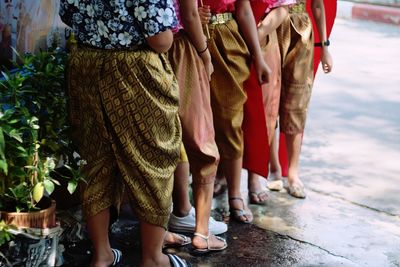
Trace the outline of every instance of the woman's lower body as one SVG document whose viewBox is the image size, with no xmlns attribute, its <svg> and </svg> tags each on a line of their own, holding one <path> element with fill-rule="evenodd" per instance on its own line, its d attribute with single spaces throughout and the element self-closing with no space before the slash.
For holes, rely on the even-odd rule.
<svg viewBox="0 0 400 267">
<path fill-rule="evenodd" d="M 282 84 L 280 105 L 279 112 L 279 126 L 282 138 L 281 143 L 286 143 L 287 157 L 282 158 L 288 166 L 288 191 L 293 197 L 305 198 L 304 186 L 299 176 L 299 161 L 301 149 L 302 137 L 304 131 L 313 82 L 313 56 L 314 46 L 311 20 L 306 13 L 293 13 L 277 30 L 282 58 Z M 271 166 L 271 170 L 276 176 L 280 176 L 281 170 L 281 166 Z M 274 158 L 278 160 L 278 152 L 274 149 Z"/>
<path fill-rule="evenodd" d="M 219 160 L 219 155 L 218 148 L 215 142 L 215 137 L 210 99 L 210 88 L 208 78 L 203 63 L 196 50 L 189 40 L 187 35 L 182 31 L 175 35 L 173 46 L 169 52 L 169 58 L 173 69 L 178 81 L 180 92 L 180 97 L 179 114 L 182 125 L 182 139 L 189 163 L 184 160 L 179 164 L 175 173 L 174 196 L 174 215 L 171 216 L 170 226 L 174 226 L 172 223 L 179 220 L 179 214 L 183 217 L 191 216 L 190 211 L 186 209 L 192 206 L 188 205 L 179 211 L 179 207 L 184 203 L 188 203 L 188 195 L 189 165 L 193 181 L 193 194 L 195 210 L 195 228 L 191 231 L 206 236 L 210 236 L 209 245 L 215 249 L 219 248 L 222 249 L 226 247 L 226 243 L 218 239 L 209 232 L 220 234 L 226 231 L 227 227 L 224 223 L 214 221 L 210 216 L 213 190 L 213 186 Z M 192 244 L 195 249 L 202 249 L 207 248 L 207 244 L 200 236 L 194 235 Z M 188 231 L 190 229 L 175 229 L 178 230 Z"/>
<path fill-rule="evenodd" d="M 213 114 L 215 134 L 215 139 L 221 156 L 220 163 L 221 170 L 227 181 L 231 218 L 241 222 L 251 222 L 253 218 L 252 214 L 243 201 L 240 189 L 240 181 L 242 165 L 243 151 L 243 133 L 241 128 L 243 119 L 243 106 L 246 100 L 246 94 L 243 87 L 243 83 L 248 79 L 249 75 L 250 55 L 245 42 L 240 34 L 236 21 L 232 19 L 222 24 L 209 25 L 210 34 L 209 47 L 213 62 L 214 70 L 211 81 L 211 103 Z"/>
<path fill-rule="evenodd" d="M 83 170 L 87 183 L 83 196 L 83 210 L 94 247 L 92 266 L 109 266 L 112 256 L 108 235 L 109 207 L 114 206 L 119 207 L 124 191 L 128 193 L 135 213 L 141 224 L 142 248 L 142 262 L 144 266 L 167 261 L 167 257 L 161 253 L 162 246 L 171 206 L 173 182 L 173 174 L 180 155 L 181 129 L 178 113 L 178 87 L 171 68 L 165 57 L 149 50 L 127 51 L 109 51 L 82 47 L 72 52 L 69 60 L 67 76 L 71 125 L 73 138 L 77 145 L 80 155 L 87 163 Z"/>
</svg>

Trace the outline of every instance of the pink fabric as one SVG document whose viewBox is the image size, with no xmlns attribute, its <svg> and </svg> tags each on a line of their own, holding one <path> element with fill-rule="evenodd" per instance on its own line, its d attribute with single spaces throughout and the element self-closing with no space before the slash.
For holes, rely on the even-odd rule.
<svg viewBox="0 0 400 267">
<path fill-rule="evenodd" d="M 227 12 L 231 12 L 235 11 L 235 4 L 236 0 L 201 0 L 199 4 L 200 6 L 202 1 L 203 3 L 203 5 L 207 5 L 210 6 L 211 12 L 213 14 L 223 13 Z"/>
<path fill-rule="evenodd" d="M 297 2 L 297 0 L 271 0 L 273 1 L 268 0 L 264 0 L 264 1 L 268 1 L 271 3 L 265 12 L 265 13 L 269 13 L 272 9 L 283 6 L 296 4 Z"/>
<path fill-rule="evenodd" d="M 179 0 L 174 0 L 173 3 L 175 10 L 178 21 L 178 25 L 173 29 L 172 30 L 173 33 L 175 33 L 179 32 L 179 30 L 183 29 L 183 26 L 181 22 L 180 9 Z"/>
</svg>

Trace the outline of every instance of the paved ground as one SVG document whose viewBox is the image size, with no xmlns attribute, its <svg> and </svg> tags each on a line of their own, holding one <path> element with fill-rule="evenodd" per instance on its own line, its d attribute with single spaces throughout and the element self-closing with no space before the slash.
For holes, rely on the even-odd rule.
<svg viewBox="0 0 400 267">
<path fill-rule="evenodd" d="M 342 0 L 336 2 L 338 3 L 337 16 L 340 18 L 352 19 L 372 21 L 400 26 L 400 1 L 376 0 Z"/>
<path fill-rule="evenodd" d="M 302 154 L 302 176 L 308 190 L 308 197 L 304 200 L 293 199 L 284 192 L 270 193 L 270 200 L 266 206 L 250 206 L 256 217 L 253 225 L 242 225 L 229 222 L 228 241 L 229 246 L 226 251 L 203 257 L 194 257 L 189 247 L 174 251 L 197 266 L 386 266 L 391 267 L 400 266 L 400 119 L 400 77 L 399 72 L 400 48 L 400 28 L 388 25 L 338 19 L 331 38 L 331 51 L 334 56 L 334 71 L 329 75 L 319 73 L 316 80 Z M 113 226 L 112 242 L 114 246 L 124 250 L 123 266 L 137 266 L 139 253 L 138 226 L 128 216 Z M 67 248 L 65 255 L 66 266 L 86 266 L 89 259 L 87 252 L 90 244 L 83 242 Z M 222 196 L 214 201 L 215 216 L 219 218 L 225 214 L 227 198 Z M 245 172 L 243 172 L 243 196 L 247 196 Z"/>
</svg>

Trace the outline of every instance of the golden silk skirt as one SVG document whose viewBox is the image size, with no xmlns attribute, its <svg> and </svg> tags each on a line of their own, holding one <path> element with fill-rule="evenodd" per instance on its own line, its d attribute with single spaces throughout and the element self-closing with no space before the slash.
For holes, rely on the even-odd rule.
<svg viewBox="0 0 400 267">
<path fill-rule="evenodd" d="M 119 207 L 125 189 L 129 196 L 135 213 L 141 221 L 160 226 L 165 228 L 168 222 L 172 202 L 173 174 L 180 156 L 181 138 L 181 128 L 178 113 L 179 90 L 176 80 L 168 61 L 165 56 L 148 50 L 128 51 L 110 51 L 87 48 L 83 47 L 73 51 L 69 59 L 67 78 L 69 97 L 69 109 L 73 140 L 77 143 L 79 155 L 88 162 L 82 170 L 87 182 L 83 195 L 83 211 L 87 218 L 113 205 Z"/>
<path fill-rule="evenodd" d="M 277 30 L 278 40 L 282 58 L 282 82 L 280 106 L 279 110 L 280 120 L 280 131 L 287 134 L 298 134 L 304 131 L 313 82 L 313 58 L 314 44 L 312 30 L 312 23 L 306 12 L 302 13 L 291 13 L 288 19 L 285 20 Z"/>
<path fill-rule="evenodd" d="M 232 19 L 222 24 L 208 25 L 210 32 L 209 48 L 211 55 L 214 68 L 210 85 L 211 87 L 211 104 L 213 113 L 216 142 L 222 159 L 229 160 L 233 160 L 242 157 L 243 153 L 243 134 L 242 130 L 243 112 L 243 106 L 247 98 L 246 93 L 243 87 L 243 83 L 249 78 L 251 57 L 246 44 L 241 35 L 236 21 Z"/>
<path fill-rule="evenodd" d="M 178 80 L 180 96 L 179 113 L 182 126 L 182 138 L 189 162 L 194 184 L 195 183 L 205 184 L 214 182 L 215 177 L 219 160 L 219 154 L 215 139 L 215 135 L 213 123 L 213 118 L 210 101 L 210 87 L 208 77 L 204 67 L 203 63 L 196 50 L 189 40 L 187 35 L 182 31 L 175 35 L 173 45 L 168 54 L 172 68 Z"/>
</svg>

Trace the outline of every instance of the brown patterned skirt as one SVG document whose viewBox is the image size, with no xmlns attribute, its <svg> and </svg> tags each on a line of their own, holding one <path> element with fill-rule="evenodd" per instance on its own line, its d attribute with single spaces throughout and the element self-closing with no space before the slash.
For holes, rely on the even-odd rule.
<svg viewBox="0 0 400 267">
<path fill-rule="evenodd" d="M 80 155 L 88 162 L 83 171 L 88 182 L 83 195 L 83 209 L 86 217 L 90 217 L 113 205 L 119 206 L 125 187 L 134 206 L 134 211 L 140 220 L 163 227 L 167 225 L 172 201 L 173 173 L 180 156 L 181 130 L 178 114 L 178 86 L 171 68 L 164 55 L 157 54 L 149 50 L 129 51 L 110 51 L 84 48 L 72 52 L 69 61 L 67 80 L 70 100 L 70 118 L 72 126 L 72 135 L 78 146 Z"/>
<path fill-rule="evenodd" d="M 282 83 L 280 107 L 279 113 L 280 117 L 280 131 L 289 134 L 298 134 L 304 131 L 308 107 L 311 95 L 313 80 L 313 55 L 314 47 L 311 21 L 307 13 L 291 13 L 288 19 L 285 20 L 277 30 L 278 37 L 282 58 Z"/>
<path fill-rule="evenodd" d="M 243 83 L 249 78 L 251 57 L 246 44 L 243 38 L 240 34 L 237 22 L 233 19 L 223 24 L 209 25 L 211 38 L 209 41 L 209 47 L 213 62 L 214 70 L 210 84 L 211 88 L 211 102 L 214 119 L 214 127 L 216 135 L 216 140 L 220 154 L 223 159 L 231 160 L 240 158 L 243 154 L 243 134 L 242 130 L 243 112 L 243 106 L 247 98 Z"/>
<path fill-rule="evenodd" d="M 182 137 L 189 160 L 190 165 L 190 169 L 193 175 L 193 182 L 202 184 L 214 182 L 219 160 L 219 154 L 217 146 L 215 142 L 215 136 L 211 106 L 210 101 L 210 87 L 206 72 L 202 61 L 198 55 L 196 50 L 183 32 L 175 34 L 174 43 L 168 54 L 173 69 L 179 83 L 180 95 L 179 115 L 182 123 Z"/>
</svg>

